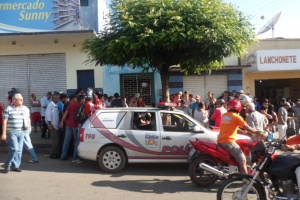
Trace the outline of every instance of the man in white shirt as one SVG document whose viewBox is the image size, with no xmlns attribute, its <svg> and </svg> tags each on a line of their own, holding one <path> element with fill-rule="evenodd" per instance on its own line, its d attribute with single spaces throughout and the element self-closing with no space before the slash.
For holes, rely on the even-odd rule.
<svg viewBox="0 0 300 200">
<path fill-rule="evenodd" d="M 48 129 L 48 128 L 45 118 L 45 114 L 47 106 L 51 101 L 52 93 L 50 92 L 48 92 L 46 96 L 45 96 L 41 99 L 42 115 L 43 126 L 41 138 L 44 139 L 46 138 L 46 133 Z M 49 139 L 49 134 L 48 137 Z"/>
<path fill-rule="evenodd" d="M 191 117 L 192 115 L 192 106 L 194 102 L 195 104 L 195 99 L 193 98 L 193 94 L 189 94 L 188 100 L 186 101 L 186 105 L 188 109 L 187 112 Z"/>
<path fill-rule="evenodd" d="M 210 105 L 214 105 L 216 102 L 216 100 L 211 92 L 208 92 L 207 97 L 205 101 L 205 106 L 208 111 Z"/>
<path fill-rule="evenodd" d="M 48 126 L 48 127 L 52 141 L 52 150 L 51 148 L 50 158 L 55 159 L 56 159 L 60 158 L 59 151 L 59 138 L 58 134 L 59 126 L 59 113 L 57 103 L 59 99 L 59 94 L 55 94 L 52 96 L 52 100 L 51 103 L 49 103 L 46 109 L 45 116 L 45 120 Z"/>
</svg>

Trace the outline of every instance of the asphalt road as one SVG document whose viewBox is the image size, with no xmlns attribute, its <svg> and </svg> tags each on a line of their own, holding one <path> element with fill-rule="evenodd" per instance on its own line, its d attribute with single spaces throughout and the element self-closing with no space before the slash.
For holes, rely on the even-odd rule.
<svg viewBox="0 0 300 200">
<path fill-rule="evenodd" d="M 216 199 L 216 194 L 218 183 L 209 188 L 200 188 L 194 185 L 190 180 L 188 174 L 188 164 L 130 164 L 123 172 L 115 174 L 106 174 L 100 170 L 97 163 L 92 161 L 85 161 L 81 164 L 72 163 L 71 160 L 63 161 L 50 159 L 48 153 L 49 149 L 37 149 L 37 151 L 40 162 L 32 164 L 26 162 L 29 158 L 28 154 L 24 153 L 21 168 L 23 172 L 9 172 L 7 175 L 2 173 L 4 161 L 7 155 L 0 151 L 0 200 L 66 200 L 70 199 L 75 200 L 90 200 L 95 199 L 114 200 L 118 199 L 127 200 L 141 200 L 164 199 L 168 200 L 197 199 Z"/>
</svg>

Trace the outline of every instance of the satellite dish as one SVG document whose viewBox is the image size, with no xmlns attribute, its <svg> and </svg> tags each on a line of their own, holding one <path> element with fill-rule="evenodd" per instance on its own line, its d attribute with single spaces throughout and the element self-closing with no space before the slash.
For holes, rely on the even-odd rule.
<svg viewBox="0 0 300 200">
<path fill-rule="evenodd" d="M 280 11 L 278 14 L 274 16 L 271 20 L 266 23 L 263 27 L 257 34 L 259 35 L 264 33 L 270 30 L 271 28 L 272 30 L 272 38 L 274 38 L 274 27 L 278 20 L 279 20 L 281 13 Z M 260 17 L 263 19 L 264 19 L 264 16 Z"/>
</svg>

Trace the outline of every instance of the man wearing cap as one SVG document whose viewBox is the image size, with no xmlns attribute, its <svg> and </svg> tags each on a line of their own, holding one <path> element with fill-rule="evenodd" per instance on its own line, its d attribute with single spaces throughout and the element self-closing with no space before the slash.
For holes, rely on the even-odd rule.
<svg viewBox="0 0 300 200">
<path fill-rule="evenodd" d="M 221 123 L 222 115 L 228 111 L 224 108 L 225 101 L 223 99 L 219 99 L 217 102 L 217 107 L 213 114 L 212 113 L 211 120 L 215 121 L 215 126 L 220 127 Z"/>
<path fill-rule="evenodd" d="M 289 103 L 287 103 L 285 98 L 283 98 L 280 100 L 280 104 L 281 106 L 278 110 L 278 120 L 277 127 L 279 135 L 279 139 L 281 139 L 286 135 L 287 125 L 288 114 L 287 109 L 291 107 L 290 106 Z"/>
<path fill-rule="evenodd" d="M 194 113 L 196 109 L 197 110 L 199 106 L 198 106 L 201 101 L 201 99 L 200 95 L 196 95 L 195 100 L 196 98 L 196 102 L 194 104 L 193 102 L 192 109 L 192 117 L 194 117 Z"/>
</svg>

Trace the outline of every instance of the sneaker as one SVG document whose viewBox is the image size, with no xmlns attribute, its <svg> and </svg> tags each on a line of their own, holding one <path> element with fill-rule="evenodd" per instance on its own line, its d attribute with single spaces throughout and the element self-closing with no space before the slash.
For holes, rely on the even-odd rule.
<svg viewBox="0 0 300 200">
<path fill-rule="evenodd" d="M 23 171 L 19 168 L 15 168 L 13 169 L 9 170 L 11 171 L 19 172 Z"/>
<path fill-rule="evenodd" d="M 3 173 L 8 173 L 10 171 L 10 167 L 9 166 L 5 166 L 4 169 Z"/>
<path fill-rule="evenodd" d="M 72 163 L 78 163 L 78 164 L 82 163 L 82 160 L 78 159 L 74 159 L 73 158 Z"/>
</svg>

